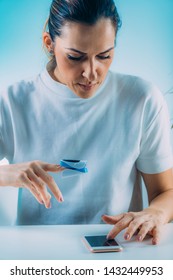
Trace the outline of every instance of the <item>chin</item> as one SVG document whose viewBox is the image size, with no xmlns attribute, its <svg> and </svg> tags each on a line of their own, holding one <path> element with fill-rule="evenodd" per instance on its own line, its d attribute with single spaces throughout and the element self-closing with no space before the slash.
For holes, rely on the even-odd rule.
<svg viewBox="0 0 173 280">
<path fill-rule="evenodd" d="M 88 99 L 92 97 L 94 95 L 84 96 L 80 96 L 82 95 L 78 96 L 83 99 Z"/>
<path fill-rule="evenodd" d="M 76 92 L 75 94 L 81 98 L 86 99 L 88 99 L 94 96 L 95 95 L 95 91 L 93 92 L 88 93 L 90 92 L 85 93 L 87 92 Z"/>
<path fill-rule="evenodd" d="M 91 89 L 84 89 L 74 88 L 74 90 L 73 90 L 75 94 L 81 98 L 86 99 L 88 99 L 94 96 L 98 88 L 98 86 L 96 86 Z"/>
</svg>

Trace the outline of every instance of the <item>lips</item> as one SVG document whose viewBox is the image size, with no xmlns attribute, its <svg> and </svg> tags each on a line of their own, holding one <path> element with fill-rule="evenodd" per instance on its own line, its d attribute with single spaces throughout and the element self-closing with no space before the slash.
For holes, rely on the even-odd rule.
<svg viewBox="0 0 173 280">
<path fill-rule="evenodd" d="M 84 84 L 78 83 L 79 86 L 83 89 L 88 91 L 89 90 L 93 89 L 96 84 L 97 83 L 93 84 Z"/>
</svg>

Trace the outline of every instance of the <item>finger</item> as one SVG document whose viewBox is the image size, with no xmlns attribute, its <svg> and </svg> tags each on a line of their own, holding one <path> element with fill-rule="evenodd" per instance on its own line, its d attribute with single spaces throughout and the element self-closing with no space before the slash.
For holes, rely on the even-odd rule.
<svg viewBox="0 0 173 280">
<path fill-rule="evenodd" d="M 153 245 L 157 245 L 159 243 L 161 234 L 161 228 L 159 227 L 155 227 L 153 230 L 153 236 L 152 243 Z"/>
<path fill-rule="evenodd" d="M 153 231 L 151 230 L 149 230 L 147 234 L 151 236 L 153 236 Z"/>
<path fill-rule="evenodd" d="M 128 214 L 126 215 L 115 224 L 112 230 L 108 233 L 107 237 L 108 239 L 112 239 L 123 230 L 127 227 L 128 227 L 129 224 L 132 219 L 131 215 Z"/>
<path fill-rule="evenodd" d="M 28 169 L 27 174 L 29 178 L 32 182 L 32 186 L 33 184 L 38 193 L 40 193 L 40 195 L 44 203 L 46 208 L 50 208 L 51 206 L 50 200 L 51 196 L 48 192 L 44 182 L 37 176 L 36 175 L 32 170 L 29 170 Z"/>
<path fill-rule="evenodd" d="M 29 179 L 26 174 L 22 174 L 21 178 L 22 180 L 22 187 L 24 187 L 29 190 L 40 204 L 41 204 L 45 203 L 43 202 L 41 197 L 40 195 L 34 187 Z"/>
<path fill-rule="evenodd" d="M 102 219 L 105 223 L 110 224 L 114 224 L 118 222 L 119 220 L 123 218 L 124 214 L 120 214 L 120 215 L 113 216 L 107 215 L 102 215 Z"/>
<path fill-rule="evenodd" d="M 63 202 L 64 200 L 61 192 L 54 180 L 52 176 L 51 176 L 41 168 L 38 165 L 34 170 L 36 174 L 37 175 L 47 184 L 57 200 L 60 202 Z"/>
<path fill-rule="evenodd" d="M 142 241 L 146 236 L 149 232 L 151 232 L 153 226 L 151 221 L 148 221 L 144 222 L 141 226 L 140 230 L 137 235 L 137 238 L 135 238 L 139 241 Z"/>
<path fill-rule="evenodd" d="M 132 218 L 129 224 L 127 229 L 124 234 L 124 239 L 126 240 L 130 240 L 132 236 L 136 233 L 141 226 L 141 225 L 143 221 L 144 220 L 138 217 L 135 218 L 132 214 L 131 216 Z M 141 230 L 140 228 L 139 232 L 141 231 Z M 138 237 L 139 235 L 139 234 L 138 232 Z"/>
<path fill-rule="evenodd" d="M 61 165 L 55 164 L 51 164 L 42 162 L 41 165 L 41 166 L 45 171 L 54 172 L 60 172 L 64 170 L 66 168 L 59 166 Z"/>
<path fill-rule="evenodd" d="M 44 203 L 40 195 L 34 187 L 32 188 L 27 188 L 32 194 L 40 204 L 44 204 Z"/>
</svg>

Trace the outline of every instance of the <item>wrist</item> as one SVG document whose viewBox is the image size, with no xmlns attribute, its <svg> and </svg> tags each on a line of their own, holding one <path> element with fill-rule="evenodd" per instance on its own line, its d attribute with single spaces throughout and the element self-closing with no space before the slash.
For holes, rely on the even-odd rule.
<svg viewBox="0 0 173 280">
<path fill-rule="evenodd" d="M 153 216 L 154 214 L 157 218 L 159 224 L 165 224 L 169 222 L 169 219 L 166 214 L 165 210 L 161 209 L 159 209 L 155 206 L 151 205 L 147 208 L 143 210 L 146 211 L 146 212 L 151 214 Z"/>
<path fill-rule="evenodd" d="M 3 186 L 8 186 L 9 184 L 8 180 L 9 176 L 10 176 L 9 171 L 8 169 L 9 165 L 1 165 L 0 168 L 0 187 Z"/>
</svg>

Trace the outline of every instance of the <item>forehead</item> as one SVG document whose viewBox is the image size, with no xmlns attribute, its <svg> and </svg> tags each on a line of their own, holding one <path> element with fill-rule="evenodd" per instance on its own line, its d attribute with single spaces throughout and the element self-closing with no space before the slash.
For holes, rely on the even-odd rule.
<svg viewBox="0 0 173 280">
<path fill-rule="evenodd" d="M 114 45 L 115 35 L 115 28 L 112 23 L 110 19 L 101 19 L 94 24 L 95 25 L 90 25 L 81 23 L 71 22 L 66 23 L 63 27 L 61 36 L 57 37 L 58 43 L 62 45 L 60 46 L 75 48 L 80 49 L 83 51 L 89 47 L 91 48 L 100 49 L 112 47 Z"/>
</svg>

